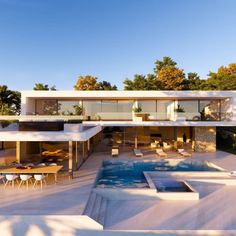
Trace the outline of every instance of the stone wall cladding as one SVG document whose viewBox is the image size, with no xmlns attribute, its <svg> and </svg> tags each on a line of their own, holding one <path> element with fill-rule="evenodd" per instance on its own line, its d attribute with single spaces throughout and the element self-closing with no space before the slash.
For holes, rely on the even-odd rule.
<svg viewBox="0 0 236 236">
<path fill-rule="evenodd" d="M 194 148 L 196 152 L 215 152 L 216 150 L 216 127 L 195 127 L 195 146 Z"/>
</svg>

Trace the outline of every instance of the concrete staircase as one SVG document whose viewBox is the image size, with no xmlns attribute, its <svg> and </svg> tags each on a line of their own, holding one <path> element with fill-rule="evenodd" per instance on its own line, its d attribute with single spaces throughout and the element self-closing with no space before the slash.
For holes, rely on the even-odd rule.
<svg viewBox="0 0 236 236">
<path fill-rule="evenodd" d="M 104 226 L 105 222 L 106 212 L 108 202 L 107 198 L 104 197 L 97 193 L 93 191 L 92 191 L 90 195 L 89 199 L 86 205 L 83 215 L 87 215 L 88 216 L 99 223 Z"/>
</svg>

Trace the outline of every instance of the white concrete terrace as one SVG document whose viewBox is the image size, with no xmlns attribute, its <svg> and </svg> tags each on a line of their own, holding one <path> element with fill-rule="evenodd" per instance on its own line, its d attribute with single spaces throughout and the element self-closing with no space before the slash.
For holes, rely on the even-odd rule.
<svg viewBox="0 0 236 236">
<path fill-rule="evenodd" d="M 190 127 L 188 126 L 197 127 L 223 127 L 227 126 L 229 127 L 236 126 L 236 121 L 143 121 L 139 122 L 131 121 L 83 121 L 83 124 L 88 125 L 92 125 L 92 126 L 96 125 L 105 126 L 121 126 L 125 127 L 140 126 L 145 126 L 174 127 L 180 127 L 185 126 Z"/>
<path fill-rule="evenodd" d="M 100 125 L 93 126 L 82 130 L 79 130 L 76 124 L 67 124 L 65 125 L 73 127 L 69 129 L 65 129 L 62 131 L 23 131 L 13 130 L 9 131 L 0 130 L 1 141 L 55 141 L 59 141 L 57 142 L 64 141 L 86 141 L 98 133 L 103 129 Z"/>
<path fill-rule="evenodd" d="M 77 216 L 82 214 L 86 204 L 96 176 L 103 160 L 107 159 L 111 159 L 110 152 L 98 151 L 92 154 L 77 173 L 76 179 L 69 181 L 60 177 L 58 185 L 50 184 L 44 187 L 42 191 L 38 189 L 34 190 L 30 188 L 27 192 L 26 188 L 16 189 L 8 188 L 4 190 L 0 185 L 0 232 L 8 232 L 4 235 L 12 236 L 11 232 L 16 232 L 20 224 L 24 234 L 35 235 L 65 235 L 65 233 L 72 236 L 79 235 L 140 235 L 170 234 L 177 235 L 193 235 L 192 229 L 204 231 L 195 231 L 196 235 L 227 235 L 230 231 L 215 231 L 218 230 L 235 230 L 236 222 L 235 203 L 236 187 L 230 186 L 215 185 L 203 183 L 195 186 L 201 194 L 202 199 L 196 203 L 190 202 L 148 201 L 110 201 L 107 209 L 105 225 L 105 231 L 80 229 L 76 220 Z M 229 170 L 236 170 L 236 156 L 225 152 L 218 151 L 215 153 L 193 153 L 193 159 L 209 160 L 222 167 Z M 143 158 L 136 158 L 131 151 L 123 151 L 116 160 L 158 160 L 155 154 L 145 154 Z M 179 158 L 176 153 L 169 153 L 170 158 Z M 64 225 L 64 228 L 59 227 L 60 223 Z M 169 231 L 158 231 L 160 230 L 171 230 Z M 182 229 L 185 231 L 178 231 Z"/>
</svg>

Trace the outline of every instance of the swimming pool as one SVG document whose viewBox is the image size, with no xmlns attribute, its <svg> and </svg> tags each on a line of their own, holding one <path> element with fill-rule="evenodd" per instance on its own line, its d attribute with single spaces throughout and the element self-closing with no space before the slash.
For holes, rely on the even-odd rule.
<svg viewBox="0 0 236 236">
<path fill-rule="evenodd" d="M 152 171 L 219 171 L 221 170 L 214 166 L 210 162 L 202 161 L 181 161 L 177 163 L 165 160 L 161 161 L 116 161 L 104 160 L 101 168 L 98 174 L 97 179 L 95 183 L 95 187 L 108 188 L 150 188 L 143 172 Z"/>
</svg>

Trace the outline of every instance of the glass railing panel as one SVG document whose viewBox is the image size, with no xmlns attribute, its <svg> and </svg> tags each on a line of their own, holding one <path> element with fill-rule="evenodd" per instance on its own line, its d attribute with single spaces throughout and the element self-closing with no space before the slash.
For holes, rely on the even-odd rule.
<svg viewBox="0 0 236 236">
<path fill-rule="evenodd" d="M 132 113 L 130 112 L 101 112 L 97 113 L 95 117 L 94 116 L 95 120 L 112 120 L 110 121 L 115 120 L 132 120 Z"/>
</svg>

